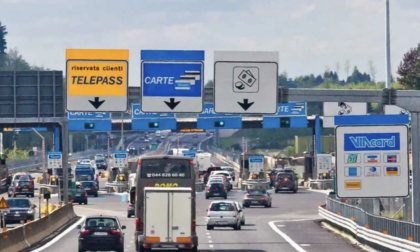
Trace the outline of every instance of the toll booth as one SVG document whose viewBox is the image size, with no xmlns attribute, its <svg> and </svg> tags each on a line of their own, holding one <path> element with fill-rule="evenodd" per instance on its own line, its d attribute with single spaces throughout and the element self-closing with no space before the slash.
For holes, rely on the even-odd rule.
<svg viewBox="0 0 420 252">
<path fill-rule="evenodd" d="M 250 176 L 249 171 L 249 158 L 248 154 L 244 154 L 246 155 L 241 155 L 240 160 L 240 164 L 239 162 L 240 168 L 240 176 L 242 179 L 243 180 L 247 180 L 249 177 Z"/>
<path fill-rule="evenodd" d="M 305 173 L 304 171 L 303 177 L 305 181 L 308 181 L 308 179 L 312 179 L 313 177 L 313 173 L 314 161 L 313 154 L 311 153 L 305 153 L 304 156 L 305 154 L 304 159 L 305 157 L 304 163 Z"/>
</svg>

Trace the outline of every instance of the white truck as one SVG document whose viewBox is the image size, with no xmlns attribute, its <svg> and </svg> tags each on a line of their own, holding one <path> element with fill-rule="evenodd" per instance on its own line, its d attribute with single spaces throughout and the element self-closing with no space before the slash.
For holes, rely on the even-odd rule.
<svg viewBox="0 0 420 252">
<path fill-rule="evenodd" d="M 197 165 L 199 169 L 199 176 L 204 175 L 209 167 L 212 167 L 211 158 L 212 158 L 212 154 L 210 153 L 196 153 L 196 159 Z"/>
<path fill-rule="evenodd" d="M 181 251 L 197 252 L 198 240 L 196 232 L 195 211 L 195 204 L 192 196 L 193 190 L 186 187 L 168 188 L 145 187 L 144 190 L 144 229 L 142 234 L 138 238 L 140 252 L 147 251 L 151 249 L 177 249 Z"/>
</svg>

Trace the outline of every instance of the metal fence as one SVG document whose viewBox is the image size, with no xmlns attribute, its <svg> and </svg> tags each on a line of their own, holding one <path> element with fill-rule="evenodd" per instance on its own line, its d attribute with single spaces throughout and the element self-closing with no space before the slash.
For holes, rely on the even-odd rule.
<svg viewBox="0 0 420 252">
<path fill-rule="evenodd" d="M 402 220 L 398 220 L 382 216 L 375 215 L 366 211 L 359 207 L 342 202 L 339 200 L 332 198 L 334 196 L 328 196 L 327 199 L 326 209 L 341 216 L 346 218 L 351 219 L 357 224 L 368 229 L 376 231 L 407 240 L 408 239 L 418 243 L 420 242 L 420 225 L 412 222 Z"/>
</svg>

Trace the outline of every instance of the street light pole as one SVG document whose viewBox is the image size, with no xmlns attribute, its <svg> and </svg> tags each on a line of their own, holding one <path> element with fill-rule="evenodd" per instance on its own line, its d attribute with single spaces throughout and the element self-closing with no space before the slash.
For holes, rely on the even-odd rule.
<svg viewBox="0 0 420 252">
<path fill-rule="evenodd" d="M 45 166 L 45 160 L 46 156 L 45 149 L 45 138 L 34 128 L 32 128 L 35 133 L 42 139 L 42 153 L 43 157 L 42 161 L 43 163 L 43 171 L 45 172 L 46 167 Z"/>
<path fill-rule="evenodd" d="M 390 46 L 390 13 L 389 0 L 386 0 L 386 76 L 386 88 L 391 88 L 391 65 Z"/>
</svg>

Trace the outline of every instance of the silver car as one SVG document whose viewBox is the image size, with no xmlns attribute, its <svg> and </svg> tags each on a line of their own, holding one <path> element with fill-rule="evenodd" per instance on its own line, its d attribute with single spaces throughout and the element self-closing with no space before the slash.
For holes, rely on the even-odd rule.
<svg viewBox="0 0 420 252">
<path fill-rule="evenodd" d="M 211 230 L 215 227 L 231 227 L 235 230 L 240 230 L 241 228 L 242 217 L 241 215 L 242 209 L 238 208 L 238 204 L 233 201 L 214 201 L 211 202 L 207 211 L 207 230 Z"/>
<path fill-rule="evenodd" d="M 270 193 L 268 191 L 259 189 L 251 189 L 244 193 L 243 199 L 243 203 L 242 201 L 244 207 L 249 207 L 253 205 L 265 206 L 266 208 L 271 207 L 272 201 Z"/>
</svg>

